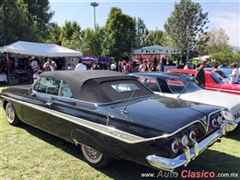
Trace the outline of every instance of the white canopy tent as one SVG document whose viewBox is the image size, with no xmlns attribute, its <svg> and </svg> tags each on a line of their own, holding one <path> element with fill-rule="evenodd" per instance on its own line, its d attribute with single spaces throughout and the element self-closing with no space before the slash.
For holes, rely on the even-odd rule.
<svg viewBox="0 0 240 180">
<path fill-rule="evenodd" d="M 39 43 L 22 41 L 18 41 L 16 42 L 6 46 L 2 47 L 2 51 L 10 53 L 14 53 L 19 54 L 33 56 L 31 55 L 38 56 L 42 56 L 47 57 L 45 56 L 56 57 L 65 57 L 63 56 L 71 57 L 82 56 L 82 54 L 81 52 L 66 48 L 55 44 L 51 44 Z"/>
<path fill-rule="evenodd" d="M 201 61 L 206 60 L 210 57 L 209 55 L 206 55 L 198 57 L 191 59 L 194 60 L 203 60 Z"/>
<path fill-rule="evenodd" d="M 154 46 L 145 47 L 138 49 L 134 50 L 133 54 L 135 55 L 136 54 L 181 54 L 181 51 L 176 49 L 169 48 L 158 45 L 154 45 Z"/>
</svg>

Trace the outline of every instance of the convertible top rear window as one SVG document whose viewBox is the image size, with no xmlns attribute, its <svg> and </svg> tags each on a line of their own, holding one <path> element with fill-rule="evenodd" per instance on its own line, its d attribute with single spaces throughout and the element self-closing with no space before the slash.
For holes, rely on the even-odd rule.
<svg viewBox="0 0 240 180">
<path fill-rule="evenodd" d="M 132 83 L 122 83 L 120 84 L 115 84 L 111 85 L 112 88 L 118 92 L 124 92 L 138 90 L 140 89 L 134 84 Z"/>
<path fill-rule="evenodd" d="M 154 94 L 150 91 L 138 81 L 134 79 L 135 80 L 130 80 L 130 79 L 128 80 L 115 80 L 103 82 L 101 83 L 101 87 L 104 92 L 109 97 L 110 101 L 116 101 L 128 99 L 130 98 L 134 90 L 134 93 L 132 97 L 139 97 L 147 95 Z"/>
</svg>

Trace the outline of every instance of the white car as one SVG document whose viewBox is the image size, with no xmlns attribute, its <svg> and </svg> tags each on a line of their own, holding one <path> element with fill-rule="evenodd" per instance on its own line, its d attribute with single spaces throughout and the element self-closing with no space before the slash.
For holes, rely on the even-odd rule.
<svg viewBox="0 0 240 180">
<path fill-rule="evenodd" d="M 159 95 L 168 97 L 173 98 L 177 98 L 181 101 L 180 99 L 194 102 L 222 107 L 228 109 L 221 112 L 224 118 L 221 120 L 228 121 L 228 131 L 233 131 L 237 126 L 240 121 L 240 97 L 237 95 L 230 94 L 213 91 L 210 91 L 202 89 L 194 83 L 192 81 L 189 76 L 176 73 L 170 73 L 156 72 L 152 73 L 148 72 L 142 73 L 132 73 L 128 75 L 137 76 L 139 80 L 150 89 Z"/>
</svg>

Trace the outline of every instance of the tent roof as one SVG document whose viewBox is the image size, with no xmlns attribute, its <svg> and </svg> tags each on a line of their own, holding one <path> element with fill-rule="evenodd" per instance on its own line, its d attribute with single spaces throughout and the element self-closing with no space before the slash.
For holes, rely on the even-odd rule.
<svg viewBox="0 0 240 180">
<path fill-rule="evenodd" d="M 169 48 L 158 45 L 154 45 L 154 46 L 145 47 L 138 49 L 134 50 L 134 53 L 132 54 L 181 54 L 181 51 L 176 49 Z"/>
<path fill-rule="evenodd" d="M 61 56 L 82 56 L 82 54 L 81 52 L 70 49 L 54 44 L 39 43 L 22 41 L 18 41 L 16 42 L 11 44 L 3 47 L 3 51 L 5 52 L 21 54 L 25 55 L 44 56 L 58 57 Z"/>
<path fill-rule="evenodd" d="M 211 56 L 207 55 L 203 55 L 205 56 L 202 56 L 198 57 L 192 59 L 194 60 L 205 60 L 209 58 Z"/>
</svg>

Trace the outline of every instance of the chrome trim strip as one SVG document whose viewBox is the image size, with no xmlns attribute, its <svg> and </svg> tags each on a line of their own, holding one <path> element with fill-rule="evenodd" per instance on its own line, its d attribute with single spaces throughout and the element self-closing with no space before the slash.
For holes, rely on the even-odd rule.
<svg viewBox="0 0 240 180">
<path fill-rule="evenodd" d="M 235 93 L 239 94 L 239 91 L 235 90 L 224 89 L 222 88 L 218 88 L 206 87 L 207 90 L 213 90 L 221 92 L 223 92 L 220 90 L 227 91 L 223 93 L 233 92 L 237 92 Z"/>
<path fill-rule="evenodd" d="M 174 158 L 167 158 L 159 156 L 154 155 L 150 155 L 146 157 L 147 160 L 149 164 L 156 168 L 168 171 L 173 171 L 174 169 L 183 165 L 187 165 L 189 158 L 192 159 L 196 158 L 199 155 L 195 152 L 198 151 L 199 153 L 199 154 L 205 150 L 209 146 L 218 140 L 222 135 L 222 134 L 221 130 L 218 130 L 200 142 L 197 148 L 197 145 L 195 145 L 190 149 L 185 151 L 185 152 Z M 195 149 L 198 148 L 197 150 Z"/>
<path fill-rule="evenodd" d="M 204 124 L 203 120 L 196 120 L 180 128 L 176 131 L 170 134 L 165 134 L 163 135 L 150 138 L 145 138 L 138 136 L 119 130 L 112 127 L 107 126 L 95 123 L 81 118 L 70 115 L 63 113 L 44 107 L 36 105 L 31 104 L 26 102 L 3 96 L 4 98 L 8 98 L 9 100 L 14 101 L 19 103 L 39 110 L 53 115 L 57 117 L 62 118 L 68 121 L 85 127 L 96 131 L 100 133 L 130 144 L 140 143 L 141 142 L 154 141 L 158 139 L 170 137 L 181 131 L 191 125 L 198 122 L 202 124 L 202 126 L 206 128 Z"/>
</svg>

